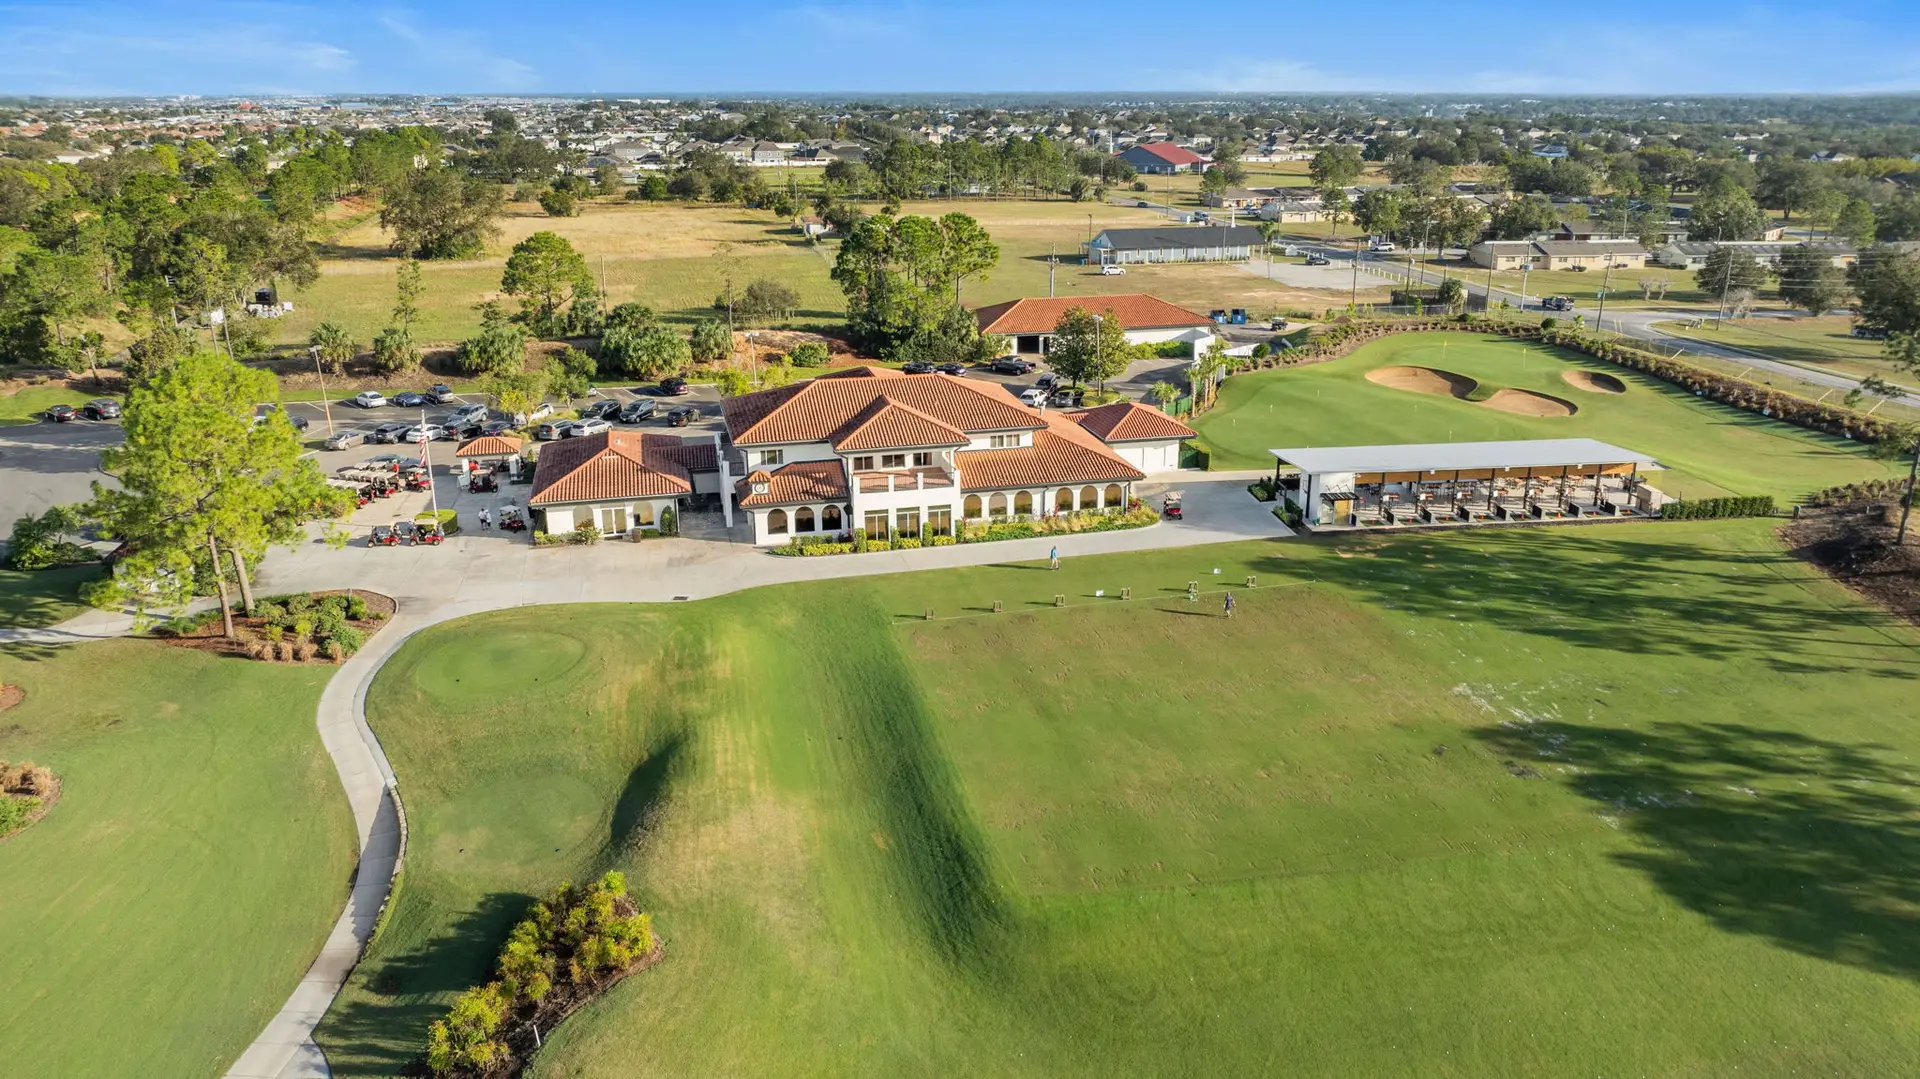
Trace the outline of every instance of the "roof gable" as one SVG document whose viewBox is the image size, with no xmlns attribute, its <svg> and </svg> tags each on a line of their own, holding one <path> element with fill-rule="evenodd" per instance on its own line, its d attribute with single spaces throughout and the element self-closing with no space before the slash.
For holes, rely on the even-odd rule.
<svg viewBox="0 0 1920 1079">
<path fill-rule="evenodd" d="M 1103 441 L 1110 442 L 1155 439 L 1181 439 L 1193 437 L 1194 431 L 1157 408 L 1131 401 L 1122 401 L 1069 414 L 1069 418 Z"/>
<path fill-rule="evenodd" d="M 1114 294 L 1105 296 L 1024 298 L 980 308 L 975 313 L 980 332 L 994 334 L 1051 333 L 1068 310 L 1078 307 L 1103 316 L 1110 311 L 1125 329 L 1138 329 L 1207 326 L 1213 324 L 1206 317 L 1148 294 Z"/>
<path fill-rule="evenodd" d="M 834 445 L 839 451 L 888 449 L 909 447 L 966 445 L 970 440 L 964 432 L 911 407 L 881 395 L 852 421 Z"/>
<path fill-rule="evenodd" d="M 918 413 L 929 420 L 962 433 L 1034 429 L 1042 425 L 1037 413 L 1020 404 L 998 383 L 977 382 L 940 374 L 836 374 L 832 376 L 727 399 L 722 407 L 731 437 L 737 446 L 838 441 L 852 435 L 853 429 L 873 418 L 870 412 L 882 398 Z"/>
<path fill-rule="evenodd" d="M 672 436 L 615 430 L 595 435 L 565 439 L 549 444 L 537 458 L 533 489 L 527 504 L 538 505 L 685 494 L 692 491 L 691 471 L 710 471 L 718 468 L 715 450 L 711 443 L 686 443 Z"/>
</svg>

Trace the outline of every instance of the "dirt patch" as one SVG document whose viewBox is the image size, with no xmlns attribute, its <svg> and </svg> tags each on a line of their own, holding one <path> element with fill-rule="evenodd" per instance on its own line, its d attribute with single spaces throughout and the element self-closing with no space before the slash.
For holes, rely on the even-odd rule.
<svg viewBox="0 0 1920 1079">
<path fill-rule="evenodd" d="M 1623 381 L 1609 374 L 1580 370 L 1562 372 L 1562 379 L 1574 388 L 1587 392 L 1616 395 L 1626 393 L 1626 386 Z"/>
<path fill-rule="evenodd" d="M 170 645 L 198 650 L 222 656 L 253 658 L 249 651 L 255 643 L 266 639 L 265 619 L 245 617 L 236 612 L 234 619 L 235 639 L 222 637 L 222 623 L 217 614 L 208 622 L 183 634 L 159 633 L 157 639 Z M 367 619 L 349 620 L 348 624 L 371 638 L 397 611 L 397 602 L 389 596 L 357 589 L 354 594 L 367 601 L 368 615 Z M 277 659 L 272 661 L 300 665 L 332 665 L 331 659 L 323 652 L 318 652 L 307 661 Z M 346 589 L 311 593 L 316 598 L 332 595 L 346 595 Z M 240 601 L 237 595 L 231 599 L 236 606 Z"/>
<path fill-rule="evenodd" d="M 1376 384 L 1399 390 L 1445 396 L 1466 400 L 1478 385 L 1477 381 L 1467 376 L 1439 369 L 1416 366 L 1391 365 L 1371 370 L 1365 377 Z"/>
<path fill-rule="evenodd" d="M 58 802 L 62 791 L 61 780 L 49 769 L 25 760 L 16 764 L 0 761 L 0 799 L 17 800 L 32 800 L 32 807 L 21 816 L 11 820 L 8 831 L 0 834 L 0 841 L 19 833 L 45 817 Z"/>
<path fill-rule="evenodd" d="M 20 686 L 8 684 L 0 684 L 0 712 L 4 712 L 20 704 L 25 698 L 25 690 Z"/>
<path fill-rule="evenodd" d="M 1521 415 L 1547 418 L 1572 416 L 1579 410 L 1572 402 L 1548 395 L 1526 390 L 1502 388 L 1482 403 L 1485 407 Z"/>
<path fill-rule="evenodd" d="M 1780 532 L 1793 554 L 1804 559 L 1874 603 L 1916 625 L 1920 625 L 1920 536 L 1914 535 L 1911 527 L 1906 545 L 1893 544 L 1900 511 L 1896 503 L 1856 503 L 1825 509 L 1802 509 L 1796 519 Z"/>
</svg>

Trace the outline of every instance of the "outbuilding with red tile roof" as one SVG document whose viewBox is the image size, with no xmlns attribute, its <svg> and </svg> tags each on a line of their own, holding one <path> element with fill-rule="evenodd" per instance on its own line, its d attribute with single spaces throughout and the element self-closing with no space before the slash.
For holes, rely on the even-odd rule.
<svg viewBox="0 0 1920 1079">
<path fill-rule="evenodd" d="M 542 515 L 545 531 L 556 536 L 593 523 L 605 535 L 623 535 L 634 529 L 660 528 L 667 511 L 680 511 L 682 500 L 698 494 L 721 494 L 721 465 L 716 444 L 710 440 L 685 441 L 674 436 L 618 430 L 547 443 L 539 454 L 527 506 Z"/>
</svg>

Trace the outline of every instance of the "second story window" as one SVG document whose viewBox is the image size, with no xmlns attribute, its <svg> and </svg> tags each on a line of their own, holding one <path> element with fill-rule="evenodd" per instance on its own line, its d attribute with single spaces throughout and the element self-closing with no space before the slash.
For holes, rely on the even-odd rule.
<svg viewBox="0 0 1920 1079">
<path fill-rule="evenodd" d="M 933 454 L 930 452 L 916 452 L 911 455 L 911 462 L 914 467 L 931 467 L 933 463 Z"/>
<path fill-rule="evenodd" d="M 906 454 L 882 454 L 881 459 L 881 468 L 886 469 L 898 469 L 906 467 L 907 458 Z"/>
<path fill-rule="evenodd" d="M 784 462 L 784 451 L 780 449 L 762 450 L 759 456 L 759 464 L 766 466 L 781 466 Z"/>
<path fill-rule="evenodd" d="M 870 456 L 857 456 L 852 458 L 852 467 L 854 471 L 872 471 L 874 467 L 874 457 Z"/>
<path fill-rule="evenodd" d="M 1016 434 L 997 434 L 990 436 L 990 448 L 998 449 L 1019 447 L 1021 443 L 1021 435 Z"/>
</svg>

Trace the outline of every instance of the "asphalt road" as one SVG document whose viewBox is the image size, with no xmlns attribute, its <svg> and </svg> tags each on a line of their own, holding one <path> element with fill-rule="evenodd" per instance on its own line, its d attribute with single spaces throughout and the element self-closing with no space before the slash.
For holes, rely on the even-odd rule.
<svg viewBox="0 0 1920 1079">
<path fill-rule="evenodd" d="M 65 424 L 47 423 L 0 427 L 0 528 L 10 532 L 12 522 L 27 514 L 38 514 L 55 505 L 75 503 L 90 497 L 92 481 L 115 482 L 98 469 L 100 451 L 121 441 L 121 429 L 116 422 L 76 420 Z M 0 532 L 0 543 L 4 543 L 6 532 Z"/>
</svg>

